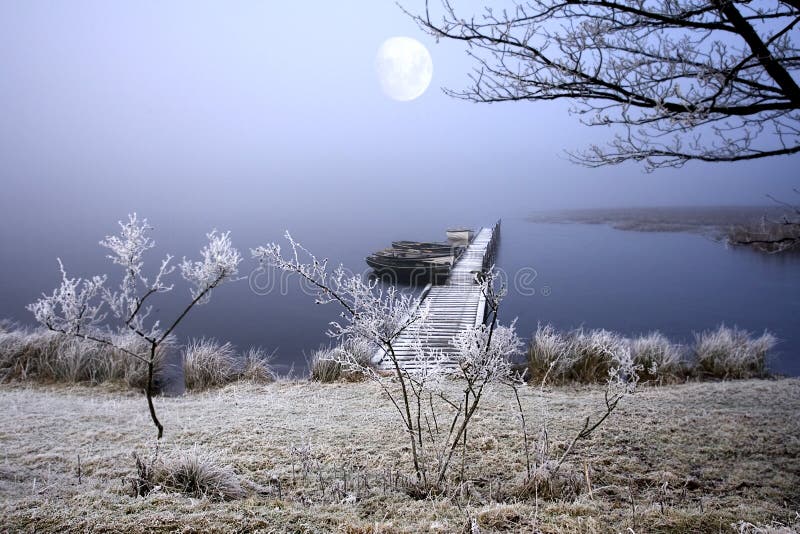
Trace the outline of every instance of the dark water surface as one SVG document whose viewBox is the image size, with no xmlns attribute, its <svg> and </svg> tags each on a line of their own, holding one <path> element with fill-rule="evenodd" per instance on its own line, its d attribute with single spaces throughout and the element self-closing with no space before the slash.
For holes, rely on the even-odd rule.
<svg viewBox="0 0 800 534">
<path fill-rule="evenodd" d="M 700 235 L 684 233 L 646 233 L 618 231 L 603 225 L 530 223 L 521 218 L 503 219 L 498 265 L 508 277 L 509 293 L 500 315 L 505 322 L 518 316 L 518 332 L 528 338 L 541 321 L 566 329 L 581 326 L 611 329 L 629 335 L 657 329 L 678 341 L 691 342 L 692 332 L 712 328 L 723 322 L 757 332 L 768 329 L 781 339 L 774 368 L 782 373 L 800 376 L 800 257 L 764 256 L 747 250 L 731 250 Z M 275 353 L 275 361 L 284 373 L 293 366 L 301 373 L 311 351 L 330 340 L 325 336 L 326 325 L 340 313 L 333 304 L 319 305 L 300 289 L 296 279 L 259 277 L 260 290 L 254 292 L 246 278 L 217 290 L 210 303 L 193 311 L 178 333 L 181 338 L 207 336 L 230 341 L 242 349 L 255 344 Z M 284 226 L 291 227 L 296 238 L 320 256 L 358 271 L 367 272 L 363 257 L 397 239 L 442 240 L 447 224 L 492 224 L 491 216 L 483 220 L 460 220 L 454 211 L 397 220 L 361 217 L 357 214 L 304 225 L 301 218 L 291 222 L 253 218 L 260 224 L 233 224 L 232 238 L 245 257 L 242 274 L 247 277 L 255 267 L 248 249 L 281 238 Z M 44 290 L 50 291 L 59 280 L 55 256 L 61 256 L 70 274 L 83 276 L 98 273 L 118 274 L 96 243 L 103 235 L 116 231 L 114 224 L 101 228 L 88 225 L 81 228 L 57 228 L 50 234 L 27 235 L 23 229 L 0 231 L 4 250 L 18 250 L 16 254 L 2 257 L 5 273 L 0 284 L 0 317 L 31 323 L 24 306 Z M 160 252 L 193 257 L 203 242 L 203 231 L 187 221 L 161 221 L 163 230 L 153 232 L 160 245 L 149 264 L 156 267 Z M 186 287 L 177 282 L 174 292 L 161 300 L 155 312 L 168 320 L 189 296 Z"/>
<path fill-rule="evenodd" d="M 619 231 L 604 225 L 572 224 L 536 224 L 510 220 L 504 223 L 498 263 L 511 274 L 532 265 L 537 274 L 533 286 L 537 293 L 531 297 L 513 290 L 513 279 L 504 311 L 505 316 L 518 316 L 521 333 L 531 333 L 539 322 L 550 322 L 560 328 L 588 327 L 610 329 L 629 335 L 659 330 L 676 341 L 692 342 L 694 331 L 713 328 L 722 323 L 760 333 L 767 328 L 781 340 L 776 350 L 778 356 L 772 367 L 782 373 L 800 376 L 800 256 L 771 256 L 744 249 L 731 249 L 698 234 Z"/>
</svg>

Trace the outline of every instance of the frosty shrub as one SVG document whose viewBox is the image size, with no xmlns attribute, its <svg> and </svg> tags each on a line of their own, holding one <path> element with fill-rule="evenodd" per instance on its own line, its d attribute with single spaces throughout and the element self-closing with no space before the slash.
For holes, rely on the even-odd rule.
<svg viewBox="0 0 800 534">
<path fill-rule="evenodd" d="M 411 454 L 415 483 L 408 488 L 409 493 L 421 497 L 442 490 L 454 455 L 461 445 L 462 455 L 466 455 L 468 427 L 488 384 L 507 377 L 510 367 L 508 359 L 523 346 L 514 330 L 514 325 L 503 327 L 497 324 L 497 308 L 505 290 L 496 291 L 492 272 L 478 281 L 490 312 L 490 324 L 459 332 L 451 341 L 456 353 L 457 369 L 445 368 L 442 351 L 426 348 L 428 310 L 414 296 L 357 275 L 348 275 L 342 266 L 329 272 L 326 260 L 319 260 L 286 232 L 289 251 L 284 256 L 280 245 L 274 243 L 253 249 L 252 253 L 264 268 L 275 268 L 298 275 L 302 282 L 315 289 L 317 303 L 337 303 L 342 309 L 339 320 L 332 322 L 328 334 L 340 344 L 337 348 L 317 351 L 311 364 L 313 379 L 332 380 L 347 373 L 364 376 L 378 384 L 398 414 Z M 462 378 L 465 383 L 462 399 L 449 399 L 438 385 L 446 373 Z M 412 362 L 400 362 L 395 352 L 395 340 L 406 331 L 411 336 Z M 435 420 L 434 396 L 439 404 L 450 407 L 452 418 L 446 425 Z M 371 364 L 371 355 L 382 354 L 389 373 L 378 372 Z"/>
<path fill-rule="evenodd" d="M 777 338 L 767 331 L 759 337 L 753 337 L 749 331 L 728 327 L 721 325 L 715 330 L 695 334 L 695 343 L 693 348 L 696 360 L 696 373 L 700 376 L 727 379 L 752 378 L 768 376 L 768 360 L 769 352 L 777 343 Z"/>
<path fill-rule="evenodd" d="M 228 342 L 223 344 L 211 338 L 203 338 L 199 339 L 192 339 L 185 348 L 182 355 L 184 371 L 184 379 L 187 390 L 200 390 L 224 385 L 236 380 L 239 376 L 239 365 L 235 348 Z"/>
<path fill-rule="evenodd" d="M 609 358 L 609 365 L 605 380 L 604 405 L 600 411 L 585 417 L 581 427 L 559 455 L 554 455 L 549 442 L 549 418 L 544 401 L 539 416 L 540 429 L 534 462 L 531 461 L 526 432 L 524 449 L 526 454 L 527 474 L 524 482 L 513 493 L 519 496 L 549 496 L 555 498 L 562 498 L 577 495 L 580 490 L 580 477 L 574 470 L 562 468 L 579 443 L 592 435 L 614 412 L 622 401 L 636 392 L 640 379 L 641 366 L 634 362 L 629 346 L 617 343 L 617 339 L 602 332 L 598 332 L 594 340 L 603 351 L 614 349 Z M 547 374 L 541 383 L 543 390 Z M 522 421 L 524 429 L 525 420 L 523 416 Z M 523 415 L 521 405 L 519 414 Z"/>
<path fill-rule="evenodd" d="M 198 260 L 184 259 L 178 266 L 183 279 L 189 284 L 190 299 L 175 318 L 164 323 L 152 317 L 154 299 L 157 295 L 172 292 L 173 286 L 165 281 L 173 272 L 172 256 L 167 255 L 153 275 L 147 277 L 144 270 L 144 255 L 156 246 L 149 234 L 151 228 L 146 220 L 131 214 L 126 222 L 120 221 L 120 233 L 101 240 L 100 245 L 108 250 L 108 259 L 121 268 L 122 276 L 116 288 L 107 286 L 107 275 L 70 279 L 60 259 L 61 283 L 51 294 L 45 294 L 27 307 L 42 326 L 65 336 L 96 344 L 89 359 L 74 345 L 66 345 L 60 363 L 62 367 L 60 373 L 72 378 L 84 374 L 87 361 L 93 367 L 100 351 L 110 351 L 138 361 L 147 369 L 145 391 L 151 418 L 158 431 L 158 439 L 163 436 L 163 428 L 156 414 L 152 398 L 154 391 L 156 370 L 173 332 L 193 307 L 208 302 L 213 289 L 236 278 L 241 257 L 232 244 L 228 233 L 211 232 Z M 126 370 L 132 382 L 139 382 L 137 368 Z M 140 342 L 130 343 L 129 335 L 139 336 Z M 107 367 L 118 370 L 114 364 Z"/>
</svg>

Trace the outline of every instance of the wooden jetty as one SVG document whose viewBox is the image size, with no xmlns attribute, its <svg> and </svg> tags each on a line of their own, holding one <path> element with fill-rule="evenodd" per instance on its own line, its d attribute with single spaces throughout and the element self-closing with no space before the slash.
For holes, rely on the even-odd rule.
<svg viewBox="0 0 800 534">
<path fill-rule="evenodd" d="M 447 358 L 456 352 L 449 342 L 454 335 L 471 326 L 477 326 L 483 323 L 487 312 L 484 297 L 476 280 L 476 275 L 487 270 L 493 264 L 499 240 L 500 220 L 493 227 L 480 229 L 451 270 L 450 275 L 446 283 L 442 285 L 427 285 L 419 299 L 418 306 L 426 305 L 428 309 L 428 320 L 422 333 L 418 324 L 413 324 L 392 344 L 398 362 L 402 368 L 411 371 L 419 368 L 422 364 L 416 354 L 414 343 L 414 339 L 422 339 L 425 347 L 441 350 L 443 357 L 443 365 L 455 368 L 456 363 L 454 358 Z M 393 368 L 393 364 L 384 349 L 380 349 L 373 359 L 379 369 L 389 370 Z"/>
</svg>

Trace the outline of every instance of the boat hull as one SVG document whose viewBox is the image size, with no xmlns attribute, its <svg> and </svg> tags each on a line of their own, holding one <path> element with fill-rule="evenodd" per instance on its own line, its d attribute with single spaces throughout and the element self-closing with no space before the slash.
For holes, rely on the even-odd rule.
<svg viewBox="0 0 800 534">
<path fill-rule="evenodd" d="M 429 283 L 441 283 L 446 281 L 451 269 L 451 263 L 445 262 L 407 261 L 408 262 L 388 261 L 379 257 L 371 256 L 366 259 L 366 262 L 380 278 L 393 283 L 406 283 L 412 285 L 423 285 Z"/>
</svg>

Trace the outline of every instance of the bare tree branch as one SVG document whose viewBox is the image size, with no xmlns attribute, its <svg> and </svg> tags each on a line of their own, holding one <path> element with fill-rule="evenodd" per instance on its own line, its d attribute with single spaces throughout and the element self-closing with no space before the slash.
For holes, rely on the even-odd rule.
<svg viewBox="0 0 800 534">
<path fill-rule="evenodd" d="M 646 170 L 682 165 L 688 161 L 731 162 L 795 154 L 800 151 L 800 87 L 797 82 L 800 60 L 795 29 L 800 21 L 800 9 L 796 0 L 752 2 L 741 0 L 575 0 L 531 0 L 502 6 L 488 5 L 482 13 L 460 13 L 451 0 L 441 0 L 435 10 L 426 0 L 425 11 L 419 15 L 401 7 L 423 30 L 436 38 L 463 42 L 476 64 L 469 87 L 462 90 L 444 89 L 451 96 L 481 103 L 528 101 L 568 100 L 574 103 L 571 111 L 583 117 L 582 122 L 593 127 L 615 125 L 619 131 L 606 145 L 568 153 L 574 161 L 591 167 L 633 160 L 644 162 Z"/>
</svg>

